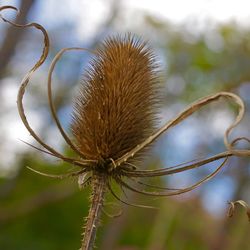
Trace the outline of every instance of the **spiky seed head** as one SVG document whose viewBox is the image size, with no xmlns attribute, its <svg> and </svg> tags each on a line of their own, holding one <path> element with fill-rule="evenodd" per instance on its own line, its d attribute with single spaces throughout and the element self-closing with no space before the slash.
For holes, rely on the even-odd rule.
<svg viewBox="0 0 250 250">
<path fill-rule="evenodd" d="M 87 158 L 102 161 L 111 158 L 115 160 L 136 146 L 143 141 L 152 133 L 154 126 L 156 117 L 155 113 L 158 102 L 159 87 L 158 68 L 154 55 L 148 45 L 135 37 L 130 35 L 109 38 L 101 44 L 94 59 L 92 60 L 88 69 L 85 74 L 80 90 L 75 102 L 73 115 L 72 130 L 76 140 L 79 149 Z"/>
</svg>

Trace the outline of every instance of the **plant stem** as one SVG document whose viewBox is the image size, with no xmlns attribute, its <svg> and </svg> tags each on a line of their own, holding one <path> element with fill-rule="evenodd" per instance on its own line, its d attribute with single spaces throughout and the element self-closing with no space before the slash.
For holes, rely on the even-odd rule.
<svg viewBox="0 0 250 250">
<path fill-rule="evenodd" d="M 93 247 L 95 240 L 98 225 L 102 207 L 107 184 L 107 177 L 105 174 L 99 173 L 95 172 L 97 173 L 93 173 L 92 182 L 92 188 L 91 205 L 89 211 L 88 217 L 86 219 L 86 223 L 84 235 L 82 242 L 81 250 L 91 250 Z"/>
</svg>

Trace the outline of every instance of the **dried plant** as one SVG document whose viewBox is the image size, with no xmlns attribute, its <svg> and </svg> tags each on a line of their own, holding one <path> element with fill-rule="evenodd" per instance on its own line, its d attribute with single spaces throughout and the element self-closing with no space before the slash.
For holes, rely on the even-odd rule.
<svg viewBox="0 0 250 250">
<path fill-rule="evenodd" d="M 80 186 L 90 185 L 92 189 L 91 203 L 85 226 L 81 249 L 92 249 L 94 244 L 97 229 L 105 194 L 109 191 L 115 198 L 124 203 L 134 205 L 124 201 L 113 191 L 111 181 L 115 181 L 121 188 L 127 189 L 141 194 L 153 196 L 171 196 L 189 192 L 216 175 L 222 168 L 229 157 L 234 156 L 242 157 L 250 155 L 250 150 L 240 150 L 235 148 L 235 144 L 240 140 L 249 140 L 243 137 L 229 141 L 229 136 L 232 131 L 242 120 L 245 110 L 244 104 L 240 97 L 230 92 L 221 92 L 201 98 L 192 104 L 154 133 L 155 128 L 156 110 L 159 103 L 159 89 L 158 66 L 151 50 L 147 44 L 131 35 L 113 37 L 106 40 L 97 50 L 93 51 L 78 47 L 62 49 L 55 57 L 50 67 L 47 82 L 49 107 L 56 124 L 61 134 L 71 149 L 76 153 L 77 157 L 73 158 L 65 156 L 44 142 L 31 127 L 26 117 L 23 105 L 23 97 L 27 86 L 32 75 L 43 63 L 46 59 L 49 51 L 49 38 L 46 30 L 40 24 L 32 23 L 22 25 L 14 23 L 0 16 L 2 20 L 18 28 L 34 27 L 42 32 L 44 37 L 43 53 L 38 61 L 22 80 L 17 99 L 18 110 L 23 123 L 34 139 L 41 145 L 42 149 L 33 145 L 29 145 L 42 152 L 48 154 L 80 168 L 78 171 L 62 175 L 53 175 L 30 169 L 38 173 L 50 177 L 61 178 L 73 176 L 78 177 Z M 227 150 L 206 159 L 198 160 L 176 166 L 152 170 L 141 170 L 136 168 L 133 163 L 134 159 L 140 156 L 159 136 L 170 128 L 178 124 L 204 106 L 221 98 L 229 99 L 238 105 L 238 112 L 235 121 L 226 131 L 224 137 L 224 143 Z M 52 73 L 57 62 L 65 52 L 71 50 L 80 50 L 92 53 L 93 57 L 74 105 L 72 129 L 74 140 L 70 139 L 60 124 L 52 99 Z M 148 185 L 158 191 L 150 192 L 132 185 L 128 180 L 132 180 L 142 185 L 146 185 L 137 178 L 149 178 L 169 175 L 200 167 L 208 163 L 219 160 L 224 159 L 215 171 L 193 185 L 179 189 L 160 188 L 156 186 Z M 9 9 L 18 10 L 12 6 L 2 6 L 0 10 Z M 230 203 L 232 207 L 230 215 L 234 209 L 234 203 Z"/>
</svg>

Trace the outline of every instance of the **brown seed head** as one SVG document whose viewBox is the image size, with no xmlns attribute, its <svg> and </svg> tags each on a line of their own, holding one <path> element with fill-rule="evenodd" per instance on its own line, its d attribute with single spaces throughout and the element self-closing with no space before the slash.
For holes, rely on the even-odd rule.
<svg viewBox="0 0 250 250">
<path fill-rule="evenodd" d="M 110 158 L 117 159 L 143 141 L 152 133 L 154 126 L 156 117 L 155 113 L 158 102 L 159 90 L 158 92 L 159 83 L 157 75 L 158 71 L 155 58 L 147 44 L 130 35 L 123 37 L 116 37 L 107 39 L 100 47 L 97 51 L 97 55 L 92 61 L 83 80 L 74 108 L 72 128 L 79 149 L 87 158 L 102 161 Z"/>
</svg>

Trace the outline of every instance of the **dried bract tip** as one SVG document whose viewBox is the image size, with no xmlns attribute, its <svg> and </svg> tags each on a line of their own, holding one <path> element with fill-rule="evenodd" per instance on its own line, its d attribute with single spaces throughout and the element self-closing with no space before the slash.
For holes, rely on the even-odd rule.
<svg viewBox="0 0 250 250">
<path fill-rule="evenodd" d="M 250 208 L 248 204 L 245 201 L 241 200 L 237 200 L 239 201 L 229 202 L 228 217 L 232 217 L 234 215 L 235 211 L 235 207 L 236 205 L 240 205 L 245 208 L 246 212 L 249 222 L 250 222 Z"/>
<path fill-rule="evenodd" d="M 122 37 L 119 36 L 107 39 L 99 48 L 96 56 L 92 61 L 89 68 L 86 73 L 78 96 L 75 105 L 72 128 L 79 150 L 89 159 L 94 159 L 101 162 L 110 159 L 117 159 L 142 142 L 153 132 L 156 117 L 155 113 L 157 105 L 159 101 L 159 86 L 158 69 L 155 58 L 147 44 L 130 35 Z"/>
</svg>

